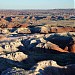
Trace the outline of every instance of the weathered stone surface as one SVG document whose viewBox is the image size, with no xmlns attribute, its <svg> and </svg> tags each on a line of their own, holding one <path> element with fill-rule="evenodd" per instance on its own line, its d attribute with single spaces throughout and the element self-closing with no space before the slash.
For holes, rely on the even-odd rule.
<svg viewBox="0 0 75 75">
<path fill-rule="evenodd" d="M 28 58 L 28 56 L 21 52 L 16 52 L 14 53 L 7 54 L 1 55 L 0 56 L 0 71 L 4 70 L 8 68 L 13 67 L 15 66 L 24 68 L 26 66 L 23 66 L 24 64 L 22 61 Z"/>
<path fill-rule="evenodd" d="M 71 52 L 75 53 L 75 45 L 74 43 L 71 47 Z"/>
<path fill-rule="evenodd" d="M 13 68 L 9 68 L 1 73 L 1 75 L 29 75 L 28 72 L 23 69 L 14 67 Z"/>
<path fill-rule="evenodd" d="M 64 68 L 60 68 L 51 66 L 47 67 L 43 70 L 41 71 L 39 75 L 75 75 L 75 70 L 74 72 L 75 66 L 75 65 L 70 65 L 66 66 Z"/>
<path fill-rule="evenodd" d="M 63 68 L 63 66 L 59 66 L 55 61 L 51 60 L 46 60 L 48 61 L 43 61 L 39 62 L 33 67 L 31 68 L 31 72 L 33 72 L 33 74 L 39 74 L 41 70 L 44 70 L 44 68 L 51 66 Z"/>
<path fill-rule="evenodd" d="M 56 33 L 56 27 L 51 27 L 50 30 L 50 32 L 54 33 L 55 31 Z"/>
<path fill-rule="evenodd" d="M 22 52 L 14 52 L 16 53 L 12 53 L 5 55 L 0 55 L 0 57 L 1 57 L 12 60 L 21 62 L 21 61 L 26 59 L 27 57 L 28 59 L 28 56 Z"/>
<path fill-rule="evenodd" d="M 36 43 L 38 41 L 34 40 L 31 40 L 30 44 Z"/>
<path fill-rule="evenodd" d="M 41 27 L 41 33 L 48 33 L 49 31 L 50 30 L 46 27 Z"/>
<path fill-rule="evenodd" d="M 57 27 L 56 30 L 57 33 L 61 33 L 66 32 L 66 29 L 63 27 Z"/>
<path fill-rule="evenodd" d="M 30 29 L 28 28 L 20 28 L 16 31 L 19 33 L 31 33 Z"/>
</svg>

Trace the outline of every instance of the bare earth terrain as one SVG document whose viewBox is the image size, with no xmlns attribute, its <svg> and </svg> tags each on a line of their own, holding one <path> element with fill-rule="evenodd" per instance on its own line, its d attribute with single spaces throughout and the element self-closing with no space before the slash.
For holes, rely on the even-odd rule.
<svg viewBox="0 0 75 75">
<path fill-rule="evenodd" d="M 51 10 L 0 10 L 0 75 L 75 75 L 75 38 L 75 9 L 55 9 Z"/>
</svg>

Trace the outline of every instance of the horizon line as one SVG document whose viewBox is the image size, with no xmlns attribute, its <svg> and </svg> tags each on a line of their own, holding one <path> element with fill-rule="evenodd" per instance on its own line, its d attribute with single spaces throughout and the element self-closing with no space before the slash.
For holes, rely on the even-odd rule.
<svg viewBox="0 0 75 75">
<path fill-rule="evenodd" d="M 51 8 L 49 9 L 0 9 L 1 10 L 51 10 L 60 9 L 58 10 L 62 9 L 60 10 L 67 9 L 75 9 L 75 8 Z"/>
</svg>

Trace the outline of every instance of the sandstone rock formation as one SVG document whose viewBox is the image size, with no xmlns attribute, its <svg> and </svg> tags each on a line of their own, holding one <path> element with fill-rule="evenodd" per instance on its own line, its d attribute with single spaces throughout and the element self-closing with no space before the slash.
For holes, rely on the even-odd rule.
<svg viewBox="0 0 75 75">
<path fill-rule="evenodd" d="M 31 33 L 30 29 L 28 28 L 19 28 L 17 32 L 18 33 L 23 33 L 21 34 L 26 33 Z"/>
<path fill-rule="evenodd" d="M 2 71 L 9 68 L 16 66 L 19 67 L 24 68 L 26 66 L 22 66 L 25 64 L 23 62 L 21 62 L 29 57 L 25 54 L 21 52 L 16 52 L 14 53 L 6 54 L 0 55 L 0 71 Z"/>
<path fill-rule="evenodd" d="M 14 68 L 9 68 L 1 73 L 1 75 L 29 75 L 28 72 L 27 73 L 24 69 L 13 67 Z"/>
<path fill-rule="evenodd" d="M 58 64 L 54 61 L 52 60 L 46 60 L 48 61 L 43 61 L 39 62 L 33 67 L 31 69 L 31 73 L 32 71 L 34 75 L 35 73 L 35 75 L 40 73 L 41 70 L 45 70 L 43 69 L 49 66 L 53 66 L 56 67 L 63 68 L 63 66 L 56 65 Z"/>
<path fill-rule="evenodd" d="M 44 71 L 43 71 L 38 75 L 42 74 L 40 75 L 75 75 L 75 70 L 74 72 L 75 66 L 75 65 L 69 65 L 64 68 L 60 68 L 51 66 L 45 68 Z"/>
</svg>

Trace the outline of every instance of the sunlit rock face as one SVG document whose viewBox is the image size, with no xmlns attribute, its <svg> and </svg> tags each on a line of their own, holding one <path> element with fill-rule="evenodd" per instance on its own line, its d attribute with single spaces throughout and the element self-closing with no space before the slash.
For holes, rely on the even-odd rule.
<svg viewBox="0 0 75 75">
<path fill-rule="evenodd" d="M 12 55 L 12 53 L 5 55 L 1 55 L 0 57 L 1 57 L 12 60 L 21 62 L 23 60 L 27 58 L 28 58 L 28 56 L 21 52 L 17 52 L 13 53 Z"/>
<path fill-rule="evenodd" d="M 31 68 L 31 72 L 35 73 L 33 74 L 39 74 L 43 69 L 44 71 L 44 68 L 51 66 L 62 68 L 65 66 L 59 66 L 55 61 L 51 60 L 46 60 L 48 61 L 43 61 L 39 62 L 33 67 Z"/>
<path fill-rule="evenodd" d="M 18 28 L 17 33 L 21 33 L 19 34 L 26 33 L 31 33 L 30 29 L 28 28 Z"/>
<path fill-rule="evenodd" d="M 15 66 L 24 68 L 23 64 L 24 66 L 24 63 L 22 61 L 28 58 L 28 56 L 22 52 L 15 52 L 13 53 L 12 53 L 0 55 L 0 66 L 1 64 L 0 71 L 1 71 L 9 68 Z"/>
</svg>

